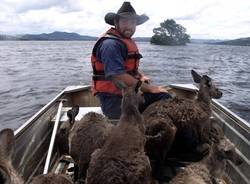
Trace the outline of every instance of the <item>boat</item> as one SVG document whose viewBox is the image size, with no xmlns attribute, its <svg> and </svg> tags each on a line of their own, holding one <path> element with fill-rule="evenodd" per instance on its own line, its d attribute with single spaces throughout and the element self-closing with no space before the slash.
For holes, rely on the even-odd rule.
<svg viewBox="0 0 250 184">
<path fill-rule="evenodd" d="M 42 108 L 25 123 L 15 131 L 16 149 L 16 155 L 13 161 L 14 166 L 23 177 L 28 184 L 33 176 L 49 172 L 70 174 L 69 168 L 72 166 L 72 160 L 67 156 L 60 156 L 56 148 L 55 150 L 54 140 L 56 129 L 60 124 L 62 122 L 66 120 L 66 112 L 75 105 L 80 105 L 79 115 L 75 119 L 79 119 L 84 116 L 87 112 L 92 111 L 102 113 L 98 101 L 95 96 L 92 95 L 90 86 L 69 86 L 59 93 L 58 95 Z M 223 128 L 226 138 L 236 145 L 236 151 L 244 162 L 239 166 L 234 165 L 232 162 L 228 161 L 226 169 L 226 172 L 233 182 L 239 184 L 250 184 L 250 127 L 249 123 L 239 117 L 217 101 L 212 99 L 212 116 Z M 181 97 L 192 99 L 196 96 L 197 87 L 191 84 L 172 84 L 166 87 L 169 92 Z"/>
</svg>

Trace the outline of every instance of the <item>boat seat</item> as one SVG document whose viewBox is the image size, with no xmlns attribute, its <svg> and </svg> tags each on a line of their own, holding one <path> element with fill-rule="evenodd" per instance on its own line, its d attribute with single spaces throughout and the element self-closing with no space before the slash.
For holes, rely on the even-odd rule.
<svg viewBox="0 0 250 184">
<path fill-rule="evenodd" d="M 83 116 L 89 112 L 95 112 L 101 114 L 103 114 L 101 108 L 99 107 L 80 107 L 79 110 L 79 112 L 75 119 L 76 120 L 80 120 Z M 60 121 L 62 122 L 68 120 L 67 113 L 67 111 L 71 109 L 71 107 L 63 107 L 62 110 Z M 54 123 L 56 119 L 56 114 L 55 116 L 52 120 Z"/>
</svg>

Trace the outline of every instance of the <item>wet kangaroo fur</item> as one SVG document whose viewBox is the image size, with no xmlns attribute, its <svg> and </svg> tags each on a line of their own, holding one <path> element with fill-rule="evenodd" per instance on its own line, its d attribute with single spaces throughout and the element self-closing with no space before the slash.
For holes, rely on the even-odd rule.
<svg viewBox="0 0 250 184">
<path fill-rule="evenodd" d="M 147 142 L 146 147 L 146 151 L 149 156 L 151 160 L 155 160 L 157 166 L 156 171 L 152 171 L 156 177 L 161 178 L 161 171 L 163 167 L 163 163 L 165 162 L 166 156 L 174 141 L 176 137 L 177 132 L 180 132 L 188 130 L 192 131 L 197 138 L 199 144 L 203 144 L 202 142 L 202 138 L 204 127 L 209 126 L 211 111 L 210 103 L 212 98 L 219 98 L 222 96 L 222 92 L 215 86 L 211 78 L 206 75 L 201 76 L 193 70 L 191 72 L 194 82 L 199 83 L 199 89 L 198 94 L 196 99 L 184 99 L 177 97 L 172 99 L 162 100 L 156 102 L 152 104 L 143 112 L 143 116 L 145 120 L 146 130 L 146 135 L 160 135 L 160 141 L 156 142 Z M 163 145 L 165 146 L 158 146 Z"/>
<path fill-rule="evenodd" d="M 177 174 L 170 182 L 170 184 L 212 184 L 217 183 L 215 179 L 220 179 L 224 175 L 224 171 L 226 166 L 226 160 L 231 160 L 234 164 L 239 165 L 242 163 L 242 160 L 237 153 L 236 154 L 235 148 L 229 141 L 225 139 L 221 139 L 218 143 L 212 143 L 209 154 L 202 160 L 196 163 L 191 164 Z"/>
<path fill-rule="evenodd" d="M 0 183 L 3 184 L 22 184 L 25 182 L 22 178 L 16 171 L 12 165 L 12 161 L 11 157 L 12 157 L 15 151 L 15 139 L 13 130 L 9 129 L 5 129 L 0 132 Z M 32 180 L 31 184 L 58 184 L 56 183 L 65 184 L 72 184 L 72 182 L 65 175 L 47 174 L 45 175 L 40 175 L 36 177 Z"/>
<path fill-rule="evenodd" d="M 113 124 L 110 123 L 107 118 L 106 119 L 103 115 L 93 112 L 88 112 L 80 121 L 76 121 L 76 122 L 73 126 L 70 132 L 69 138 L 70 148 L 70 154 L 77 166 L 74 167 L 76 167 L 75 178 L 74 180 L 84 180 L 86 176 L 86 172 L 89 165 L 90 160 L 91 156 L 95 149 L 101 148 L 104 144 L 106 139 L 112 130 Z"/>
<path fill-rule="evenodd" d="M 33 178 L 30 184 L 73 184 L 73 183 L 66 175 L 60 174 L 48 173 L 50 174 L 43 175 L 39 175 Z"/>
<path fill-rule="evenodd" d="M 144 151 L 145 139 L 145 132 L 144 121 L 142 116 L 138 110 L 138 102 L 139 100 L 136 92 L 135 87 L 124 87 L 123 93 L 122 106 L 121 104 L 122 113 L 120 119 L 118 123 L 114 128 L 111 133 L 104 145 L 101 149 L 97 149 L 92 155 L 90 165 L 87 172 L 87 184 L 147 184 L 151 183 L 151 169 L 149 160 Z"/>
<path fill-rule="evenodd" d="M 20 175 L 17 173 L 12 164 L 12 158 L 14 154 L 15 150 L 15 141 L 14 132 L 10 129 L 5 129 L 0 132 L 0 183 L 3 184 L 23 184 L 24 182 Z"/>
<path fill-rule="evenodd" d="M 69 143 L 68 141 L 69 133 L 71 129 L 75 122 L 75 118 L 79 112 L 79 106 L 77 105 L 71 108 L 67 113 L 68 120 L 67 120 L 61 124 L 57 132 L 56 139 L 56 143 L 58 150 L 60 154 L 60 155 L 64 155 L 64 154 L 68 155 L 69 153 Z"/>
</svg>

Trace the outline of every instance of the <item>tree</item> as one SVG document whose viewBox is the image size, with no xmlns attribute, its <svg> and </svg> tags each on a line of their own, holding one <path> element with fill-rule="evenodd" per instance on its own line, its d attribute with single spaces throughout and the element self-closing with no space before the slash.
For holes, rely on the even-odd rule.
<svg viewBox="0 0 250 184">
<path fill-rule="evenodd" d="M 161 23 L 160 24 L 161 27 L 155 28 L 153 30 L 154 34 L 151 38 L 150 42 L 153 44 L 162 45 L 184 45 L 189 42 L 190 42 L 190 37 L 187 33 L 186 35 L 186 28 L 185 28 L 179 24 L 178 24 L 172 19 L 168 19 Z"/>
</svg>

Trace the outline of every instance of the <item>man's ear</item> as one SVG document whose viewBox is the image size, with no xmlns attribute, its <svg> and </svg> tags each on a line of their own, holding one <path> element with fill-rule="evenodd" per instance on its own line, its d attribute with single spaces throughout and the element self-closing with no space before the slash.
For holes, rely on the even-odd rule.
<svg viewBox="0 0 250 184">
<path fill-rule="evenodd" d="M 119 23 L 119 16 L 117 16 L 116 18 L 115 16 L 114 22 L 114 26 L 117 27 Z"/>
</svg>

